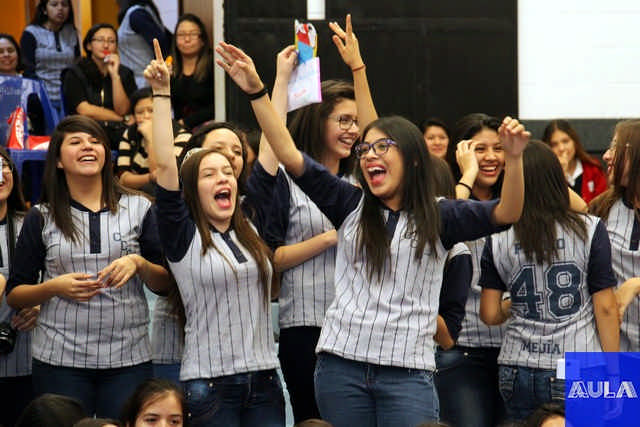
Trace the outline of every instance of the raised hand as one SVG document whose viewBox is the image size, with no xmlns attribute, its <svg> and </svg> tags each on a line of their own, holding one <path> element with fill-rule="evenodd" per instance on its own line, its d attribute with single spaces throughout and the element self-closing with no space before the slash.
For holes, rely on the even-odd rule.
<svg viewBox="0 0 640 427">
<path fill-rule="evenodd" d="M 297 56 L 296 47 L 293 45 L 289 45 L 279 52 L 277 56 L 277 67 L 276 78 L 281 78 L 288 82 L 291 74 L 295 68 L 297 64 Z"/>
<path fill-rule="evenodd" d="M 345 27 L 346 31 L 342 29 L 337 22 L 328 23 L 330 28 L 335 34 L 331 37 L 337 48 L 339 53 L 346 65 L 348 65 L 352 70 L 360 68 L 364 65 L 361 55 L 357 38 L 353 32 L 350 13 L 346 17 Z"/>
<path fill-rule="evenodd" d="M 57 277 L 50 281 L 56 295 L 81 302 L 89 301 L 92 297 L 99 293 L 102 287 L 101 283 L 97 280 L 92 280 L 93 276 L 85 273 L 69 273 Z"/>
<path fill-rule="evenodd" d="M 459 167 L 461 175 L 469 178 L 473 183 L 477 176 L 479 169 L 477 158 L 475 154 L 475 148 L 478 143 L 471 140 L 464 140 L 457 143 L 456 154 L 456 160 Z"/>
<path fill-rule="evenodd" d="M 531 137 L 531 133 L 527 131 L 523 125 L 517 120 L 507 116 L 503 121 L 498 131 L 500 139 L 503 145 L 506 157 L 516 157 L 520 156 L 526 147 Z"/>
<path fill-rule="evenodd" d="M 131 254 L 122 257 L 115 260 L 97 274 L 99 282 L 105 287 L 121 288 L 133 275 L 135 275 L 138 269 L 138 265 L 136 257 L 140 255 Z"/>
<path fill-rule="evenodd" d="M 144 76 L 152 89 L 153 94 L 170 95 L 170 70 L 163 58 L 162 52 L 157 39 L 153 39 L 155 57 L 144 70 Z"/>
<path fill-rule="evenodd" d="M 221 59 L 216 59 L 216 63 L 224 69 L 232 80 L 247 94 L 252 94 L 260 92 L 264 86 L 257 72 L 252 59 L 240 49 L 230 44 L 221 41 L 215 50 L 220 55 Z"/>
</svg>

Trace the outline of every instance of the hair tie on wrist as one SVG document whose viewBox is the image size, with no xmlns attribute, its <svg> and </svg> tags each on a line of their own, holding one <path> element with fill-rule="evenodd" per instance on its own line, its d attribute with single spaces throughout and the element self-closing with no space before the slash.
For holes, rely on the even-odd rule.
<svg viewBox="0 0 640 427">
<path fill-rule="evenodd" d="M 360 66 L 352 69 L 352 72 L 355 72 L 360 70 L 366 68 L 366 65 L 364 64 Z"/>
<path fill-rule="evenodd" d="M 460 185 L 468 189 L 470 193 L 472 192 L 472 188 L 468 185 L 465 183 L 461 181 L 460 181 L 456 184 L 459 185 Z"/>
<path fill-rule="evenodd" d="M 167 94 L 159 94 L 153 93 L 152 96 L 152 98 L 171 98 L 171 95 Z"/>
<path fill-rule="evenodd" d="M 259 91 L 255 93 L 251 94 L 247 94 L 247 98 L 248 97 L 250 101 L 256 100 L 268 94 L 268 91 L 266 85 L 264 85 L 262 89 Z"/>
</svg>

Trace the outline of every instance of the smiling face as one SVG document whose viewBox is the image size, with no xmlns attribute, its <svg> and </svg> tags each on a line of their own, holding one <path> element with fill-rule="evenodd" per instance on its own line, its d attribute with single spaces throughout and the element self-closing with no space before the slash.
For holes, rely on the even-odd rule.
<svg viewBox="0 0 640 427">
<path fill-rule="evenodd" d="M 18 58 L 18 53 L 16 48 L 14 44 L 9 40 L 5 38 L 0 38 L 0 74 L 17 74 Z"/>
<path fill-rule="evenodd" d="M 447 152 L 447 148 L 449 143 L 449 139 L 446 132 L 441 126 L 432 125 L 427 127 L 424 133 L 424 137 L 429 153 L 434 156 L 443 159 L 445 158 Z"/>
<path fill-rule="evenodd" d="M 325 123 L 325 132 L 326 156 L 335 159 L 343 159 L 348 157 L 351 153 L 351 148 L 359 136 L 359 128 L 354 120 L 349 129 L 342 129 L 340 121 L 345 122 L 349 119 L 357 120 L 357 110 L 355 101 L 350 99 L 343 99 L 337 103 L 328 117 Z"/>
<path fill-rule="evenodd" d="M 198 196 L 200 204 L 208 222 L 220 231 L 226 231 L 230 224 L 235 209 L 237 194 L 237 181 L 234 175 L 234 171 L 229 161 L 224 155 L 214 152 L 203 157 L 200 163 L 198 173 Z"/>
<path fill-rule="evenodd" d="M 479 171 L 473 186 L 484 188 L 489 188 L 496 183 L 504 167 L 504 151 L 497 132 L 488 128 L 484 128 L 472 137 L 472 141 L 477 142 L 475 149 L 475 153 L 479 166 Z"/>
<path fill-rule="evenodd" d="M 87 177 L 100 176 L 105 163 L 105 145 L 96 138 L 85 132 L 70 132 L 65 135 L 61 145 L 58 157 L 57 167 L 64 170 L 66 176 L 76 176 Z"/>
<path fill-rule="evenodd" d="M 225 128 L 218 128 L 209 132 L 202 144 L 202 148 L 207 149 L 213 149 L 218 152 L 222 153 L 229 158 L 232 166 L 235 178 L 237 179 L 242 172 L 244 164 L 242 155 L 243 153 L 243 146 L 238 136 L 232 130 Z"/>
<path fill-rule="evenodd" d="M 183 425 L 183 411 L 180 402 L 173 393 L 167 393 L 161 397 L 152 401 L 142 408 L 135 422 L 135 426 L 127 426 L 130 427 L 166 427 L 170 426 L 179 427 Z"/>
<path fill-rule="evenodd" d="M 388 207 L 393 210 L 397 210 L 402 207 L 404 170 L 403 158 L 397 146 L 391 145 L 386 153 L 382 154 L 375 154 L 373 149 L 369 149 L 369 151 L 360 158 L 360 167 L 365 180 L 372 194 L 377 197 Z M 371 128 L 368 132 L 364 140 L 365 143 L 371 144 L 381 139 L 388 138 L 386 134 L 375 128 Z"/>
<path fill-rule="evenodd" d="M 1 171 L 2 175 L 2 181 L 0 184 L 0 204 L 6 203 L 10 195 L 14 185 L 13 176 L 12 172 L 11 165 L 8 160 L 3 157 L 0 157 L 2 161 L 2 167 Z"/>
</svg>

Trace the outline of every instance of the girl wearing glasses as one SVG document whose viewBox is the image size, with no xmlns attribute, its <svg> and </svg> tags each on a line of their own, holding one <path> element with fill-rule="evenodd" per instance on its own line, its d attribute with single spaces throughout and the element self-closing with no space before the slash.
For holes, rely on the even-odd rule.
<svg viewBox="0 0 640 427">
<path fill-rule="evenodd" d="M 61 99 L 61 72 L 67 67 L 71 66 L 80 55 L 80 50 L 77 31 L 74 24 L 73 8 L 70 0 L 40 0 L 37 6 L 35 15 L 32 21 L 24 30 L 20 40 L 23 55 L 24 77 L 37 78 L 43 81 L 52 104 L 61 119 L 65 115 Z"/>
<path fill-rule="evenodd" d="M 262 141 L 258 161 L 259 167 L 254 168 L 252 177 L 263 182 L 275 182 L 277 198 L 272 215 L 278 219 L 271 223 L 269 240 L 275 244 L 274 262 L 277 269 L 282 272 L 279 300 L 279 357 L 290 397 L 296 423 L 309 419 L 320 417 L 315 398 L 313 378 L 316 361 L 315 350 L 326 311 L 334 296 L 334 275 L 337 234 L 331 222 L 309 198 L 278 165 L 276 157 L 265 155 L 270 148 Z M 352 154 L 352 147 L 358 138 L 359 132 L 353 86 L 347 82 L 332 80 L 322 83 L 322 102 L 304 107 L 295 112 L 288 129 L 299 144 L 298 148 L 342 179 L 350 179 L 355 158 Z M 273 95 L 280 117 L 286 117 L 286 100 L 289 77 L 295 65 L 296 53 L 293 47 L 287 47 L 278 55 L 276 80 Z"/>
<path fill-rule="evenodd" d="M 602 157 L 606 164 L 610 188 L 591 202 L 590 210 L 604 220 L 611 241 L 612 253 L 612 265 L 618 284 L 616 295 L 618 301 L 619 315 L 621 323 L 620 351 L 640 352 L 640 301 L 637 297 L 640 291 L 640 120 L 630 120 L 617 123 L 611 145 Z"/>
<path fill-rule="evenodd" d="M 204 25 L 198 17 L 192 14 L 185 14 L 180 17 L 176 25 L 172 48 L 172 54 L 175 61 L 172 68 L 171 98 L 175 119 L 189 131 L 201 124 L 214 118 L 213 62 L 209 38 Z"/>
<path fill-rule="evenodd" d="M 137 89 L 133 73 L 130 69 L 120 64 L 118 52 L 118 40 L 116 30 L 109 24 L 100 23 L 90 28 L 83 41 L 83 46 L 87 54 L 78 64 L 64 70 L 62 74 L 62 89 L 67 113 L 84 115 L 98 121 L 108 134 L 111 149 L 117 150 L 119 141 L 127 124 L 132 124 L 130 114 L 130 96 Z"/>
<path fill-rule="evenodd" d="M 357 175 L 361 189 L 340 179 L 298 149 L 273 108 L 250 57 L 231 45 L 222 42 L 216 49 L 223 59 L 217 61 L 242 90 L 250 95 L 253 110 L 274 152 L 296 183 L 314 202 L 339 231 L 335 271 L 335 296 L 326 313 L 317 348 L 318 356 L 315 374 L 316 397 L 322 417 L 336 426 L 413 426 L 425 421 L 438 419 L 438 400 L 433 384 L 434 356 L 433 345 L 446 251 L 457 242 L 474 239 L 493 233 L 518 220 L 523 204 L 522 154 L 530 135 L 517 120 L 506 118 L 499 131 L 509 160 L 501 201 L 483 202 L 448 200 L 436 201 L 429 156 L 420 130 L 404 118 L 396 117 L 377 119 L 368 124 L 355 151 L 359 160 Z M 353 69 L 359 117 L 376 118 L 370 94 L 360 100 L 366 78 L 362 61 L 358 64 L 344 60 Z M 334 41 L 341 45 L 340 34 L 348 41 L 347 49 L 352 49 L 356 41 L 348 19 L 346 34 L 336 25 Z"/>
</svg>

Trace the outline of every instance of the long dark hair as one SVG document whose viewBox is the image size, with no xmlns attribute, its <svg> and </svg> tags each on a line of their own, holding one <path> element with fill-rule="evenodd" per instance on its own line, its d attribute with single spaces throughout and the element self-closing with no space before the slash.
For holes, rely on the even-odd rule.
<svg viewBox="0 0 640 427">
<path fill-rule="evenodd" d="M 205 217 L 198 193 L 198 178 L 200 165 L 204 157 L 212 153 L 223 154 L 211 149 L 202 149 L 189 156 L 183 163 L 180 169 L 183 186 L 184 198 L 193 219 L 199 231 L 202 242 L 202 256 L 212 247 L 224 257 L 213 241 L 209 223 Z M 240 206 L 239 196 L 237 197 L 231 222 L 231 226 L 234 230 L 241 245 L 246 248 L 258 266 L 260 279 L 264 287 L 266 297 L 268 300 L 270 285 L 270 265 L 272 257 L 271 251 L 260 238 L 245 216 Z"/>
<path fill-rule="evenodd" d="M 408 213 L 409 219 L 407 234 L 415 236 L 416 244 L 416 260 L 420 261 L 427 243 L 435 254 L 441 226 L 439 210 L 437 206 L 431 159 L 426 147 L 422 133 L 413 123 L 399 116 L 392 116 L 378 119 L 368 125 L 362 135 L 363 140 L 371 129 L 377 129 L 396 142 L 402 158 L 404 169 L 402 181 L 403 194 L 402 209 Z M 361 168 L 356 168 L 356 174 L 364 193 L 364 201 L 361 219 L 357 234 L 359 252 L 366 255 L 368 262 L 368 272 L 369 280 L 373 279 L 374 274 L 380 278 L 383 270 L 390 258 L 390 243 L 385 229 L 384 218 L 380 208 L 380 201 L 370 190 L 364 178 Z"/>
<path fill-rule="evenodd" d="M 183 76 L 183 63 L 182 56 L 179 51 L 177 45 L 177 31 L 180 24 L 186 21 L 190 22 L 198 26 L 200 33 L 199 37 L 203 45 L 198 55 L 198 59 L 195 70 L 193 75 L 196 81 L 200 82 L 204 81 L 211 72 L 212 62 L 212 55 L 209 37 L 205 26 L 199 17 L 190 13 L 181 15 L 176 24 L 174 34 L 172 45 L 172 55 L 174 59 L 173 76 L 178 77 Z"/>
<path fill-rule="evenodd" d="M 490 129 L 497 133 L 500 126 L 500 120 L 495 117 L 482 113 L 472 113 L 461 118 L 455 125 L 453 133 L 453 138 L 450 142 L 447 149 L 446 160 L 449 164 L 455 179 L 458 181 L 462 175 L 456 159 L 456 155 L 457 143 L 463 140 L 471 139 L 478 133 L 484 129 Z M 497 197 L 501 190 L 504 173 L 503 171 L 491 188 L 492 197 Z"/>
<path fill-rule="evenodd" d="M 640 202 L 640 119 L 620 121 L 616 126 L 615 131 L 616 140 L 613 146 L 615 150 L 615 156 L 613 162 L 613 181 L 606 192 L 593 199 L 590 205 L 590 211 L 596 215 L 601 217 L 607 219 L 610 211 L 614 203 L 621 199 L 625 200 L 635 206 L 634 204 Z M 623 184 L 625 166 L 628 162 L 628 182 Z M 636 216 L 639 212 L 636 208 Z"/>
<path fill-rule="evenodd" d="M 31 22 L 32 25 L 37 25 L 42 26 L 48 19 L 46 12 L 46 6 L 50 0 L 40 0 L 38 4 L 33 18 Z M 69 15 L 65 21 L 63 26 L 70 25 L 75 28 L 74 14 L 73 10 L 72 1 L 68 0 L 69 8 Z"/>
<path fill-rule="evenodd" d="M 46 427 L 70 426 L 87 416 L 81 402 L 76 399 L 70 397 L 54 394 L 47 393 L 40 396 L 31 401 L 25 408 L 14 427 L 31 427 L 35 426 Z"/>
<path fill-rule="evenodd" d="M 557 236 L 556 223 L 575 232 L 582 240 L 587 238 L 584 215 L 571 210 L 567 183 L 561 166 L 557 157 L 543 141 L 531 141 L 525 150 L 523 157 L 523 161 L 525 192 L 523 212 L 519 221 L 513 225 L 516 237 L 527 259 L 539 263 L 552 263 L 557 254 L 556 240 Z"/>
<path fill-rule="evenodd" d="M 432 173 L 434 178 L 435 192 L 437 196 L 449 199 L 455 199 L 455 185 L 456 183 L 448 163 L 444 159 L 431 155 L 431 159 L 433 171 Z"/>
<path fill-rule="evenodd" d="M 132 7 L 138 5 L 143 6 L 147 6 L 152 9 L 153 12 L 158 20 L 158 21 L 162 22 L 160 13 L 157 7 L 152 0 L 129 0 L 122 3 L 125 3 L 121 7 L 117 17 L 118 23 L 120 25 L 125 16 L 127 11 Z"/>
<path fill-rule="evenodd" d="M 9 41 L 13 46 L 16 51 L 17 55 L 16 73 L 17 72 L 22 72 L 24 68 L 24 66 L 22 60 L 21 50 L 19 45 L 13 36 L 9 34 L 5 33 L 0 33 L 0 39 L 5 39 Z"/>
<path fill-rule="evenodd" d="M 139 385 L 125 403 L 122 409 L 121 416 L 121 420 L 124 425 L 129 427 L 133 427 L 139 414 L 147 406 L 157 400 L 166 396 L 172 395 L 177 399 L 181 406 L 183 419 L 186 424 L 187 412 L 186 402 L 183 392 L 177 385 L 170 381 L 163 379 L 153 378 L 146 380 Z"/>
<path fill-rule="evenodd" d="M 309 105 L 299 109 L 292 115 L 288 128 L 290 133 L 298 148 L 312 157 L 316 161 L 322 161 L 326 148 L 326 122 L 337 104 L 345 99 L 355 100 L 354 88 L 351 83 L 339 80 L 326 80 L 321 83 L 322 102 Z M 348 157 L 340 160 L 339 174 L 352 175 L 355 164 L 355 157 L 353 153 Z"/>
<path fill-rule="evenodd" d="M 116 213 L 118 209 L 118 202 L 122 194 L 142 194 L 123 187 L 114 176 L 109 140 L 101 126 L 94 120 L 85 116 L 73 115 L 65 118 L 57 125 L 51 137 L 48 151 L 46 155 L 41 202 L 48 207 L 55 223 L 65 237 L 75 242 L 81 237 L 80 231 L 74 223 L 70 212 L 71 198 L 64 170 L 57 166 L 60 154 L 60 149 L 67 133 L 82 132 L 87 133 L 98 140 L 104 146 L 105 154 L 105 161 L 101 172 L 102 184 L 102 202 L 112 213 Z"/>
<path fill-rule="evenodd" d="M 579 136 L 577 132 L 567 120 L 559 119 L 551 121 L 545 128 L 543 134 L 542 139 L 547 145 L 551 145 L 551 139 L 554 132 L 558 130 L 564 132 L 570 137 L 574 144 L 575 153 L 575 157 L 579 159 L 584 163 L 588 163 L 601 169 L 600 163 L 586 152 L 582 144 Z"/>
</svg>

